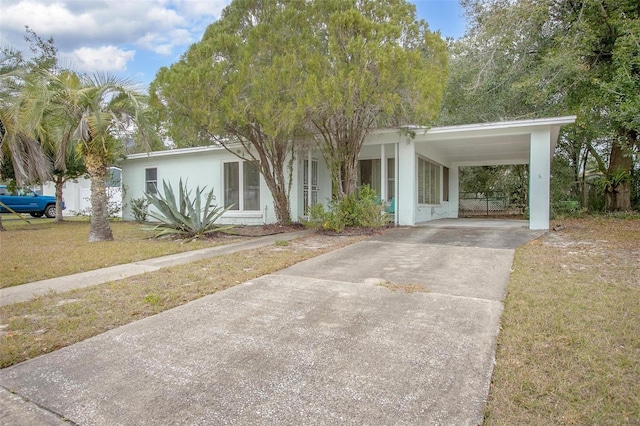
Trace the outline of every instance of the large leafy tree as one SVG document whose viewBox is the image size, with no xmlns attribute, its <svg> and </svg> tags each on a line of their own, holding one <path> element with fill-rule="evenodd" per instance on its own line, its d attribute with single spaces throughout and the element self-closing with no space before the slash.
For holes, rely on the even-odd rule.
<svg viewBox="0 0 640 426">
<path fill-rule="evenodd" d="M 577 177 L 591 155 L 597 160 L 607 194 L 606 208 L 610 210 L 630 209 L 629 177 L 637 154 L 640 120 L 640 11 L 635 0 L 590 0 L 568 1 L 544 0 L 535 1 L 521 0 L 463 0 L 471 24 L 467 36 L 453 46 L 452 71 L 442 116 L 444 123 L 453 124 L 463 122 L 546 116 L 558 114 L 574 113 L 579 116 L 576 125 L 565 134 L 562 146 L 575 168 L 573 174 Z"/>
<path fill-rule="evenodd" d="M 193 46 L 177 64 L 160 71 L 152 86 L 152 95 L 168 124 L 169 133 L 177 145 L 206 144 L 216 142 L 258 166 L 274 198 L 277 218 L 281 223 L 290 221 L 289 205 L 290 173 L 297 143 L 304 139 L 316 141 L 331 169 L 336 197 L 355 192 L 357 175 L 357 159 L 365 137 L 376 128 L 430 123 L 437 113 L 445 79 L 446 65 L 445 45 L 438 35 L 430 32 L 425 22 L 416 20 L 414 6 L 403 0 L 371 1 L 342 0 L 321 2 L 269 0 L 259 2 L 236 0 L 225 10 L 221 19 L 209 27 L 201 42 Z"/>
<path fill-rule="evenodd" d="M 313 133 L 331 170 L 335 198 L 340 199 L 356 191 L 358 157 L 366 136 L 376 129 L 415 124 L 430 125 L 437 116 L 446 79 L 447 63 L 446 46 L 439 34 L 429 31 L 426 22 L 416 19 L 415 6 L 403 0 L 369 1 L 339 1 L 311 2 L 310 39 L 300 51 L 304 56 L 304 71 L 309 74 L 305 81 L 304 97 L 301 102 L 306 111 L 306 124 Z"/>
<path fill-rule="evenodd" d="M 279 223 L 290 223 L 289 196 L 292 182 L 291 173 L 295 142 L 298 138 L 302 116 L 296 100 L 300 97 L 300 86 L 304 75 L 301 71 L 297 49 L 304 40 L 302 36 L 306 26 L 305 1 L 289 1 L 267 0 L 262 2 L 248 1 L 234 1 L 224 11 L 220 20 L 209 26 L 201 41 L 190 48 L 179 62 L 168 68 L 161 69 L 151 87 L 153 103 L 168 120 L 168 133 L 177 146 L 220 144 L 239 157 L 256 165 L 260 171 L 274 199 L 275 214 Z"/>
</svg>

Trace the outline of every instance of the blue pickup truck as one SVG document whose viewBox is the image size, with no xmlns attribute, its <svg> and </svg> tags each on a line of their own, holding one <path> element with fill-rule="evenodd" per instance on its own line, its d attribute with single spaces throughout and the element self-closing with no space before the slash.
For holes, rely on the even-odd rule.
<svg viewBox="0 0 640 426">
<path fill-rule="evenodd" d="M 28 213 L 34 217 L 41 217 L 44 215 L 49 218 L 54 218 L 56 214 L 56 197 L 39 195 L 33 192 L 23 195 L 11 195 L 5 185 L 0 185 L 0 213 L 11 213 L 6 207 L 18 213 Z M 62 209 L 64 210 L 66 207 L 63 200 Z"/>
</svg>

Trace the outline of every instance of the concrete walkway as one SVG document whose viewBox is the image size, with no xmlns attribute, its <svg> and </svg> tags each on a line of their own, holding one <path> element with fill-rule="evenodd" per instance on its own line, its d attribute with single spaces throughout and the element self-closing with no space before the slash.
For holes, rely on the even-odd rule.
<svg viewBox="0 0 640 426">
<path fill-rule="evenodd" d="M 315 258 L 100 335 L 52 353 L 0 371 L 0 386 L 13 393 L 0 393 L 0 424 L 61 424 L 66 420 L 85 425 L 234 424 L 271 425 L 337 424 L 480 425 L 491 376 L 502 303 L 516 246 L 543 233 L 524 230 L 515 222 L 507 226 L 457 226 L 440 221 L 432 226 L 399 229 Z M 405 293 L 379 284 L 423 286 L 427 292 Z M 491 247 L 501 240 L 510 241 L 511 247 Z M 438 244 L 430 241 L 437 234 Z"/>
<path fill-rule="evenodd" d="M 32 298 L 46 294 L 52 291 L 61 292 L 117 280 L 132 276 L 155 271 L 159 269 L 209 258 L 262 247 L 274 244 L 276 240 L 290 240 L 310 234 L 312 231 L 304 230 L 295 232 L 278 234 L 249 239 L 240 242 L 169 255 L 75 274 L 71 275 L 44 280 L 7 288 L 0 289 L 0 306 L 31 300 Z"/>
</svg>

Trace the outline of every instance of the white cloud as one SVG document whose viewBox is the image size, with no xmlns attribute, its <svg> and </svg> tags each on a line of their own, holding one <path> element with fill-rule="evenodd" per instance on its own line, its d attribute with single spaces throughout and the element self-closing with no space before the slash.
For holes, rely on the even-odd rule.
<svg viewBox="0 0 640 426">
<path fill-rule="evenodd" d="M 172 5 L 184 15 L 192 17 L 196 17 L 219 18 L 222 11 L 232 0 L 175 0 L 170 2 Z M 211 23 L 214 19 L 210 19 Z"/>
<path fill-rule="evenodd" d="M 28 53 L 28 48 L 24 38 L 26 24 L 44 40 L 53 37 L 61 64 L 80 71 L 129 72 L 140 73 L 149 80 L 158 68 L 178 58 L 190 45 L 200 39 L 207 26 L 215 21 L 231 0 L 1 0 L 0 21 L 0 46 L 14 47 Z"/>
<path fill-rule="evenodd" d="M 163 55 L 171 55 L 175 46 L 186 46 L 194 42 L 195 39 L 189 31 L 182 29 L 174 29 L 167 34 L 151 33 L 147 33 L 134 43 L 141 48 Z"/>
<path fill-rule="evenodd" d="M 86 0 L 2 0 L 2 12 L 0 16 L 0 34 L 4 43 L 9 43 L 23 49 L 24 26 L 27 25 L 43 38 L 53 37 L 60 51 L 70 51 L 83 47 L 135 45 L 154 52 L 172 50 L 176 47 L 185 47 L 199 39 L 206 26 L 218 18 L 222 10 L 231 0 L 147 0 L 143 1 L 115 0 L 90 1 Z"/>
<path fill-rule="evenodd" d="M 85 47 L 77 49 L 70 53 L 63 55 L 63 58 L 73 64 L 73 68 L 85 72 L 111 72 L 124 71 L 127 67 L 127 62 L 133 60 L 136 51 L 130 50 L 123 50 L 114 46 L 103 46 L 98 48 L 91 48 Z"/>
<path fill-rule="evenodd" d="M 3 6 L 2 26 L 9 29 L 23 31 L 25 25 L 29 25 L 33 29 L 47 37 L 54 34 L 64 33 L 74 28 L 88 26 L 93 26 L 96 24 L 91 15 L 87 13 L 73 13 L 62 3 L 58 2 L 50 3 L 45 3 L 38 1 L 28 1 L 10 2 Z"/>
</svg>

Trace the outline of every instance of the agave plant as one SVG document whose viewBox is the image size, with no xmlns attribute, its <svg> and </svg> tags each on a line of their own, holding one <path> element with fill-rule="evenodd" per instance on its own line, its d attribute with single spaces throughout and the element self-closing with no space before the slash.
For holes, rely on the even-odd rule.
<svg viewBox="0 0 640 426">
<path fill-rule="evenodd" d="M 187 182 L 180 179 L 177 199 L 171 184 L 163 180 L 164 196 L 150 193 L 145 195 L 150 204 L 158 210 L 149 210 L 149 216 L 161 222 L 152 229 L 157 232 L 156 238 L 168 235 L 178 235 L 188 239 L 189 241 L 205 235 L 230 229 L 233 226 L 220 226 L 215 223 L 228 209 L 212 204 L 214 198 L 213 189 L 207 193 L 202 202 L 202 195 L 206 188 L 197 187 L 195 191 L 195 197 L 191 200 L 191 190 L 187 190 Z"/>
</svg>

